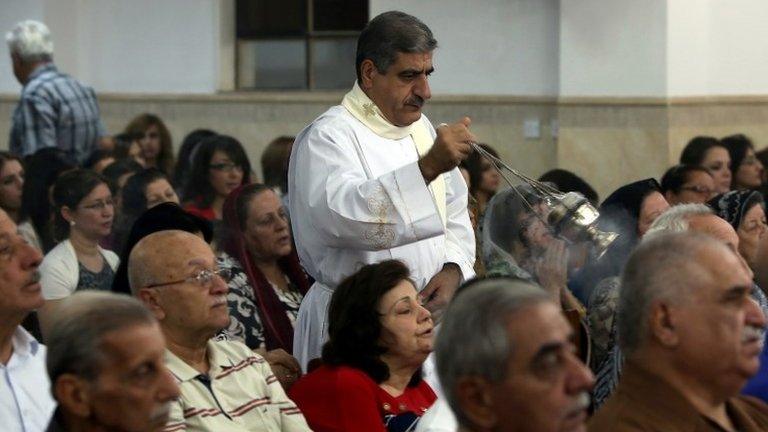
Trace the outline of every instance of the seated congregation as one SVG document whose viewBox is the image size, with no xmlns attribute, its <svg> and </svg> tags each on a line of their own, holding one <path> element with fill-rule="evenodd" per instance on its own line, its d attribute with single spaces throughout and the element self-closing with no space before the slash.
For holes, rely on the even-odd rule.
<svg viewBox="0 0 768 432">
<path fill-rule="evenodd" d="M 607 244 L 565 237 L 551 221 L 552 201 L 536 184 L 505 185 L 487 155 L 498 157 L 493 145 L 476 143 L 469 118 L 435 129 L 419 110 L 430 94 L 416 77 L 412 111 L 395 113 L 402 122 L 385 123 L 382 83 L 408 55 L 430 54 L 437 44 L 426 25 L 405 13 L 386 13 L 374 18 L 360 37 L 362 48 L 400 32 L 424 43 L 421 49 L 394 52 L 389 71 L 362 55 L 359 81 L 343 101 L 298 135 L 273 138 L 260 158 L 263 180 L 259 180 L 244 145 L 236 137 L 205 128 L 189 131 L 176 154 L 170 130 L 161 116 L 142 112 L 88 154 L 73 158 L 66 149 L 50 146 L 28 153 L 0 151 L 0 429 L 4 431 L 288 431 L 347 432 L 768 431 L 768 295 L 768 225 L 766 221 L 766 173 L 751 140 L 744 135 L 692 137 L 675 165 L 656 178 L 630 179 L 602 200 L 584 178 L 560 168 L 543 174 L 539 181 L 553 190 L 579 193 L 600 212 L 594 228 L 619 235 Z M 344 145 L 327 142 L 334 133 L 352 136 L 364 126 L 374 141 L 427 143 L 427 148 L 403 150 L 405 163 L 384 151 L 378 163 L 397 165 L 375 177 Z"/>
</svg>

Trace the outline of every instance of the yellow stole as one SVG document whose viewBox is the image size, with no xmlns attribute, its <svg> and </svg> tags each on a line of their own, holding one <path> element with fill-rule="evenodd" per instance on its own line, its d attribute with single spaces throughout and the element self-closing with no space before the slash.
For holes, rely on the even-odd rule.
<svg viewBox="0 0 768 432">
<path fill-rule="evenodd" d="M 419 157 L 425 155 L 434 143 L 424 116 L 409 126 L 401 127 L 395 126 L 386 119 L 376 105 L 360 88 L 356 81 L 353 87 L 344 97 L 341 104 L 345 107 L 351 115 L 361 122 L 376 134 L 386 139 L 399 140 L 411 135 Z M 444 226 L 446 222 L 446 186 L 444 177 L 442 173 L 430 183 L 428 187 L 431 192 Z"/>
</svg>

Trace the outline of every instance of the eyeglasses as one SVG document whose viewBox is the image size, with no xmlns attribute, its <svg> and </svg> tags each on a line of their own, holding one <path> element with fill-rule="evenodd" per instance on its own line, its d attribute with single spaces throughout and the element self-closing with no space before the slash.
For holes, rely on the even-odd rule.
<svg viewBox="0 0 768 432">
<path fill-rule="evenodd" d="M 694 185 L 692 186 L 684 186 L 680 187 L 680 190 L 684 190 L 700 194 L 703 194 L 710 195 L 714 193 L 714 190 L 705 187 Z"/>
<path fill-rule="evenodd" d="M 243 172 L 243 168 L 239 165 L 238 165 L 231 163 L 220 163 L 218 164 L 213 164 L 209 165 L 209 168 L 212 169 L 219 171 L 223 171 L 230 172 L 237 170 L 238 171 Z"/>
<path fill-rule="evenodd" d="M 194 283 L 202 287 L 210 288 L 215 276 L 220 277 L 225 283 L 229 282 L 231 275 L 231 269 L 221 269 L 213 270 L 203 269 L 194 276 L 184 279 L 167 282 L 148 285 L 144 288 L 150 288 L 166 286 L 182 283 Z"/>
<path fill-rule="evenodd" d="M 82 206 L 82 208 L 89 210 L 100 210 L 98 211 L 104 210 L 107 206 L 112 207 L 114 206 L 114 202 L 110 197 L 110 199 L 98 201 L 92 204 Z"/>
</svg>

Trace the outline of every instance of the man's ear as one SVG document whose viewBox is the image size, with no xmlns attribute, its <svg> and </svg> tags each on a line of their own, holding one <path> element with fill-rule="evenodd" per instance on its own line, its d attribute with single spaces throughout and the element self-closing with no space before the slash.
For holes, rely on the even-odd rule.
<svg viewBox="0 0 768 432">
<path fill-rule="evenodd" d="M 649 318 L 649 333 L 657 342 L 666 347 L 674 347 L 678 345 L 680 340 L 680 336 L 678 332 L 677 323 L 679 317 L 675 313 L 675 309 L 666 303 L 660 301 L 656 301 L 651 304 Z"/>
<path fill-rule="evenodd" d="M 158 321 L 162 321 L 165 317 L 165 312 L 162 306 L 162 300 L 157 290 L 153 288 L 140 288 L 137 294 L 138 299 L 152 312 Z"/>
<path fill-rule="evenodd" d="M 72 374 L 64 374 L 58 377 L 53 387 L 54 396 L 60 406 L 68 412 L 82 418 L 86 418 L 91 415 L 93 396 L 91 389 L 91 385 L 83 379 Z"/>
<path fill-rule="evenodd" d="M 373 81 L 376 74 L 378 74 L 378 71 L 372 60 L 366 58 L 361 64 L 360 69 L 361 83 L 361 87 L 364 91 L 370 89 L 373 85 Z"/>
<path fill-rule="evenodd" d="M 463 414 L 470 420 L 473 425 L 481 430 L 489 430 L 493 428 L 498 421 L 497 414 L 497 408 L 494 404 L 491 385 L 486 379 L 477 377 L 462 377 L 456 384 L 455 392 L 457 401 Z"/>
</svg>

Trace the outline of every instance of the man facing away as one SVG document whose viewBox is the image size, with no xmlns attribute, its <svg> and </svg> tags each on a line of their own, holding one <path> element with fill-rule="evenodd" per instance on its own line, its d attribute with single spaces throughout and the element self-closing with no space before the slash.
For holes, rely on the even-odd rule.
<svg viewBox="0 0 768 432">
<path fill-rule="evenodd" d="M 475 138 L 469 131 L 470 120 L 466 117 L 457 123 L 434 129 L 421 110 L 431 95 L 428 79 L 433 70 L 433 52 L 438 44 L 430 29 L 416 18 L 401 12 L 386 12 L 371 20 L 358 38 L 356 64 L 357 81 L 340 105 L 330 108 L 299 134 L 293 148 L 289 166 L 290 214 L 298 252 L 305 270 L 317 281 L 303 301 L 296 325 L 293 353 L 305 369 L 310 360 L 318 358 L 327 335 L 327 309 L 334 287 L 362 265 L 396 258 L 407 264 L 427 308 L 437 317 L 462 280 L 473 276 L 474 236 L 467 210 L 467 188 L 456 165 L 471 152 Z"/>
<path fill-rule="evenodd" d="M 93 89 L 58 71 L 53 62 L 53 43 L 47 26 L 40 22 L 28 20 L 18 23 L 6 35 L 15 77 L 23 87 L 20 100 L 13 114 L 9 145 L 10 152 L 20 157 L 28 156 L 43 148 L 57 147 L 64 151 L 73 163 L 81 165 L 85 163 L 106 133 L 100 119 L 99 107 Z"/>
<path fill-rule="evenodd" d="M 734 431 L 747 432 L 768 430 L 768 406 L 754 398 L 737 396 L 745 383 L 758 369 L 766 320 L 758 305 L 750 296 L 753 284 L 743 260 L 723 242 L 708 235 L 687 232 L 660 234 L 642 243 L 632 255 L 623 271 L 617 319 L 620 347 L 626 359 L 622 377 L 615 392 L 589 422 L 589 431 Z"/>
<path fill-rule="evenodd" d="M 215 256 L 209 245 L 197 235 L 181 231 L 169 230 L 154 233 L 142 239 L 131 252 L 128 265 L 129 281 L 132 293 L 142 301 L 156 317 L 167 342 L 166 363 L 179 385 L 181 396 L 171 405 L 170 419 L 164 430 L 169 432 L 182 430 L 244 432 L 304 432 L 310 430 L 301 412 L 287 396 L 266 361 L 240 342 L 212 339 L 215 335 L 229 323 L 226 274 L 217 268 Z"/>
</svg>

